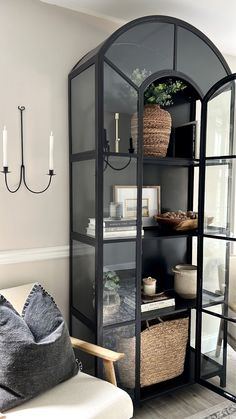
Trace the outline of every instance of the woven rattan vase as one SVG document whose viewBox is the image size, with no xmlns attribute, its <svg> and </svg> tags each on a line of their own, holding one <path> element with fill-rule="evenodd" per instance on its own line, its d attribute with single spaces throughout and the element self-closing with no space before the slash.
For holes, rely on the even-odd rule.
<svg viewBox="0 0 236 419">
<path fill-rule="evenodd" d="M 160 157 L 164 157 L 166 156 L 169 143 L 171 128 L 171 116 L 169 112 L 160 108 L 160 106 L 156 104 L 151 105 L 145 105 L 144 109 L 143 122 L 143 152 L 145 156 Z M 137 149 L 137 141 L 138 123 L 137 112 L 132 116 L 131 123 L 131 133 L 134 143 L 135 148 Z"/>
</svg>

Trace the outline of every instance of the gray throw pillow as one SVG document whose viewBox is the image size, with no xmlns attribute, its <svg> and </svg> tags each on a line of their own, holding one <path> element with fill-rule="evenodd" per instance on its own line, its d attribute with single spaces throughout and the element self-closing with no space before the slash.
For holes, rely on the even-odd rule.
<svg viewBox="0 0 236 419">
<path fill-rule="evenodd" d="M 22 314 L 17 313 L 11 304 L 0 294 L 0 411 L 5 411 L 18 405 L 65 380 L 76 375 L 79 369 L 71 344 L 69 334 L 64 320 L 52 297 L 38 284 L 35 284 L 32 289 L 25 303 Z"/>
</svg>

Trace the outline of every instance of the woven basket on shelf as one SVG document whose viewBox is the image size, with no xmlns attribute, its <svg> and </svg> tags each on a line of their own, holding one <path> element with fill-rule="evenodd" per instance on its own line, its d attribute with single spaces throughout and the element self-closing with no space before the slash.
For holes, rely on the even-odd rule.
<svg viewBox="0 0 236 419">
<path fill-rule="evenodd" d="M 144 109 L 143 122 L 143 152 L 145 156 L 162 157 L 166 156 L 169 143 L 171 128 L 171 116 L 169 112 L 160 108 L 160 106 L 156 104 L 151 105 L 145 105 Z M 132 116 L 131 123 L 131 134 L 134 142 L 134 146 L 137 150 L 137 141 L 138 123 L 137 112 Z"/>
<path fill-rule="evenodd" d="M 140 383 L 141 387 L 147 386 L 168 380 L 176 377 L 182 374 L 184 370 L 184 366 L 188 336 L 189 318 L 182 318 L 163 322 L 154 325 L 141 332 L 141 360 Z M 131 388 L 135 388 L 135 337 L 129 338 L 121 338 L 119 344 L 118 350 L 125 353 L 125 357 L 119 362 L 119 373 L 121 383 L 126 387 Z"/>
<path fill-rule="evenodd" d="M 189 319 L 187 318 L 178 319 L 164 322 L 162 322 L 144 330 L 141 334 L 141 370 L 140 385 L 143 387 L 171 379 L 176 377 L 182 374 L 184 370 L 184 366 L 188 336 L 188 329 Z"/>
</svg>

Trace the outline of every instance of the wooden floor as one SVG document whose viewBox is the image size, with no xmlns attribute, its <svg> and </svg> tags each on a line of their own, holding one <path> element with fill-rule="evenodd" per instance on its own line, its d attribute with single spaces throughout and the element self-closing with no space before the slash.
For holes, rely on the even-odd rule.
<svg viewBox="0 0 236 419">
<path fill-rule="evenodd" d="M 195 384 L 182 389 L 178 390 L 169 395 L 147 401 L 139 408 L 135 409 L 134 419 L 183 419 L 212 407 L 227 400 L 226 399 L 203 387 L 197 384 Z"/>
</svg>

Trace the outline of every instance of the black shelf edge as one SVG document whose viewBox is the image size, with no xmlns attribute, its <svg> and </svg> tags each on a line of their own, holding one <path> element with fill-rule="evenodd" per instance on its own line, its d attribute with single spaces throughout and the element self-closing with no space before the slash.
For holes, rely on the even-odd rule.
<svg viewBox="0 0 236 419">
<path fill-rule="evenodd" d="M 151 386 L 144 387 L 140 389 L 140 402 L 145 401 L 152 398 L 162 396 L 170 392 L 184 387 L 194 383 L 194 381 L 190 380 L 186 375 L 186 373 L 183 373 L 182 375 L 170 380 L 151 385 Z"/>
<path fill-rule="evenodd" d="M 92 151 L 88 151 L 72 154 L 70 157 L 70 161 L 71 163 L 75 162 L 79 162 L 79 161 L 95 159 L 96 157 L 96 151 L 94 150 L 90 150 Z"/>
<path fill-rule="evenodd" d="M 205 232 L 203 235 L 204 238 L 208 238 L 220 240 L 231 241 L 233 242 L 236 241 L 236 237 L 228 236 L 225 234 L 224 236 L 222 232 L 222 235 L 216 234 L 210 234 L 210 231 L 209 233 Z"/>
<path fill-rule="evenodd" d="M 96 238 L 88 235 L 75 232 L 71 232 L 71 240 L 79 241 L 86 244 L 91 245 L 94 247 L 95 247 L 96 243 Z"/>
<path fill-rule="evenodd" d="M 150 157 L 144 156 L 143 161 L 144 164 L 154 164 L 168 166 L 168 165 L 173 166 L 193 166 L 191 165 L 198 166 L 199 164 L 199 160 L 195 159 L 190 159 L 175 157 L 159 157 L 161 158 L 154 157 Z"/>
<path fill-rule="evenodd" d="M 217 376 L 221 376 L 223 372 L 224 368 L 223 366 L 213 359 L 209 357 L 205 354 L 202 354 L 201 357 L 201 370 L 204 370 L 205 368 L 205 372 L 201 374 L 201 379 L 206 380 L 213 377 Z"/>
<path fill-rule="evenodd" d="M 196 229 L 192 230 L 182 231 L 176 231 L 172 229 L 169 229 L 161 227 L 155 223 L 156 224 L 147 225 L 143 225 L 144 233 L 143 239 L 161 238 L 165 238 L 186 237 L 194 237 L 198 235 L 198 231 Z"/>
<path fill-rule="evenodd" d="M 135 153 L 122 153 L 118 152 L 120 153 L 114 152 L 103 152 L 104 156 L 119 157 L 126 157 L 136 158 L 139 156 Z"/>
</svg>

